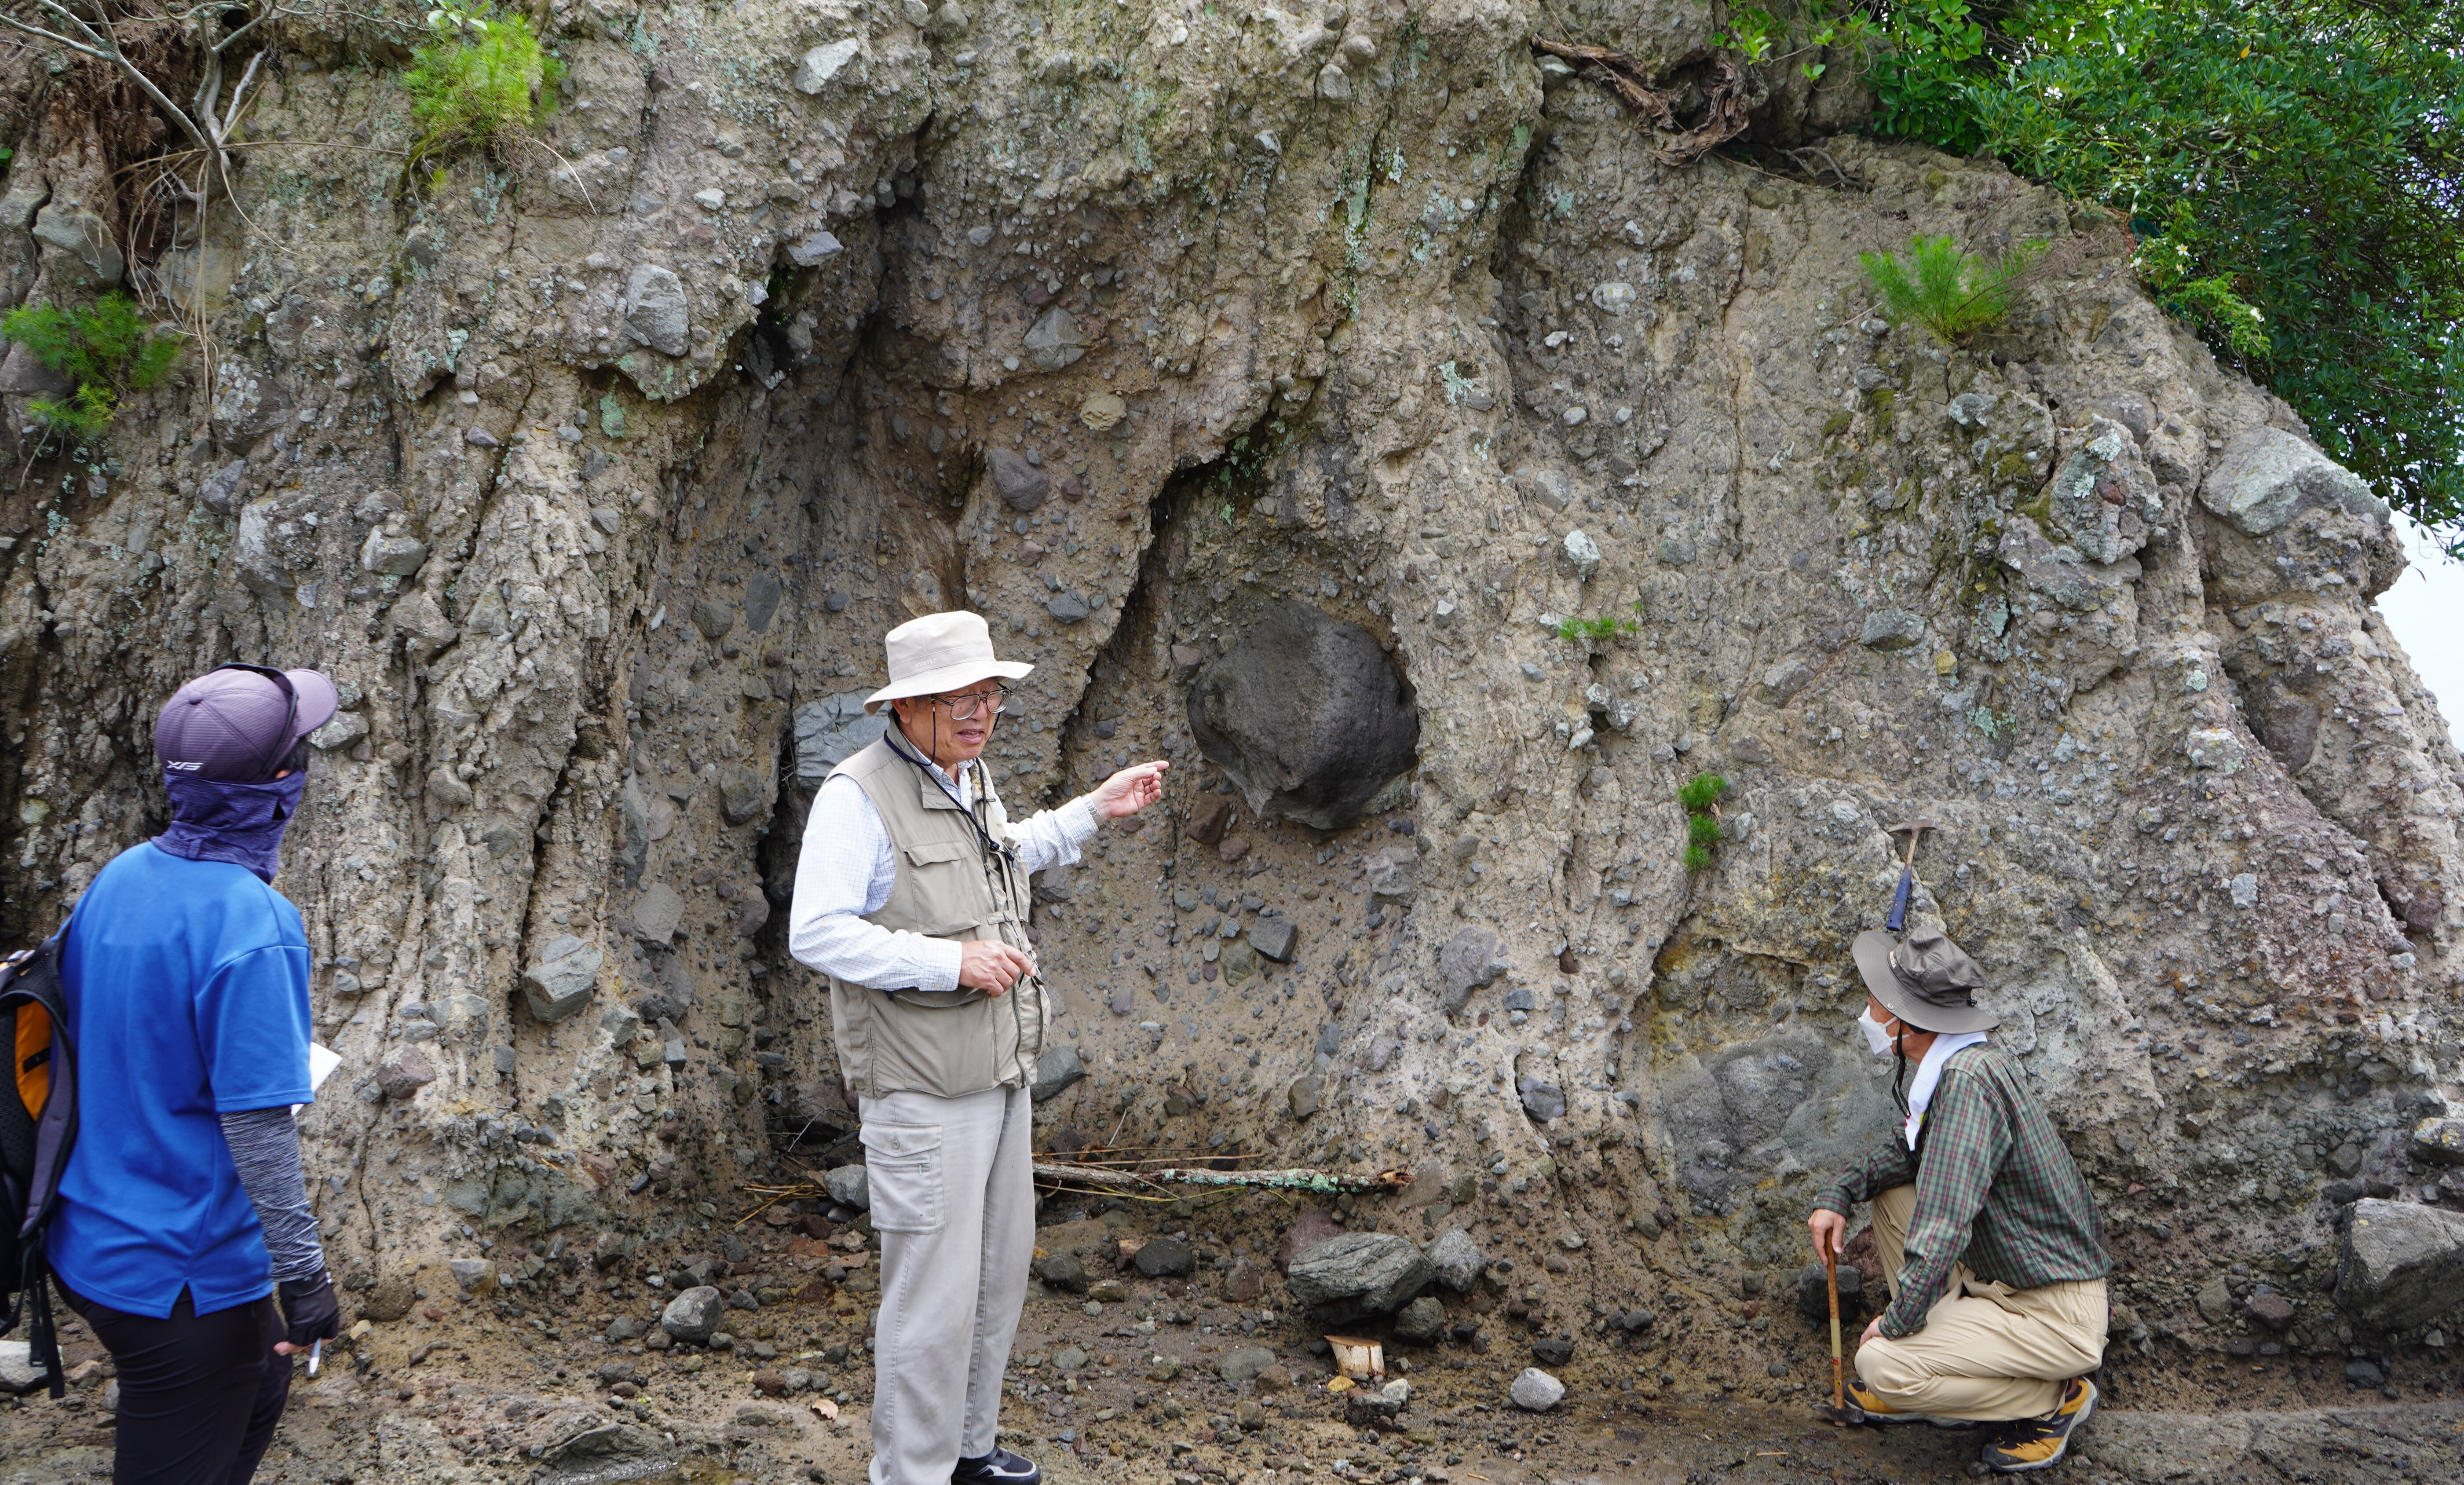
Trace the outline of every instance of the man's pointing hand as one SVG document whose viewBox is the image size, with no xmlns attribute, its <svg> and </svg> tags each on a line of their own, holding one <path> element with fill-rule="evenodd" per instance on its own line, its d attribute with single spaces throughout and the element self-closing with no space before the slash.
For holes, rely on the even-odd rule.
<svg viewBox="0 0 2464 1485">
<path fill-rule="evenodd" d="M 1163 775 L 1170 766 L 1167 761 L 1153 761 L 1130 766 L 1112 775 L 1092 791 L 1093 809 L 1101 818 L 1118 818 L 1136 813 L 1160 799 Z"/>
</svg>

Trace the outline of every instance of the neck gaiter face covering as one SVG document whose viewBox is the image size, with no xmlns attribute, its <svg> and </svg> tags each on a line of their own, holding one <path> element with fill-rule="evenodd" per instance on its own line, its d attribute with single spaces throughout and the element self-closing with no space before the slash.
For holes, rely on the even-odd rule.
<svg viewBox="0 0 2464 1485">
<path fill-rule="evenodd" d="M 152 841 L 159 849 L 186 859 L 240 864 L 270 884 L 278 869 L 278 848 L 285 828 L 297 809 L 307 781 L 306 769 L 295 769 L 287 778 L 250 783 L 200 779 L 165 769 L 165 780 L 174 816 L 169 829 Z"/>
</svg>

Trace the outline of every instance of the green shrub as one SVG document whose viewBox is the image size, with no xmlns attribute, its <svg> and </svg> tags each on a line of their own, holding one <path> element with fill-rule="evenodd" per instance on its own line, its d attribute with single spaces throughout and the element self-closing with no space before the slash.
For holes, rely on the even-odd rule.
<svg viewBox="0 0 2464 1485">
<path fill-rule="evenodd" d="M 0 340 L 24 345 L 46 368 L 73 383 L 73 390 L 63 399 L 33 398 L 27 407 L 42 425 L 81 444 L 96 443 L 108 432 L 122 395 L 153 388 L 164 381 L 183 349 L 184 336 L 156 334 L 126 296 L 112 292 L 86 308 L 72 309 L 50 303 L 19 306 L 0 321 Z"/>
<path fill-rule="evenodd" d="M 1605 615 L 1587 619 L 1578 617 L 1562 619 L 1555 625 L 1553 632 L 1558 638 L 1569 641 L 1588 641 L 1613 638 L 1620 634 L 1630 634 L 1639 632 L 1640 624 L 1638 618 Z M 1638 615 L 1643 609 L 1643 604 L 1639 601 L 1632 606 Z"/>
<path fill-rule="evenodd" d="M 1683 862 L 1689 873 L 1707 870 L 1712 860 L 1712 848 L 1720 837 L 1722 830 L 1716 804 L 1727 793 L 1727 782 L 1722 775 L 1706 771 L 1698 774 L 1678 789 L 1678 800 L 1688 815 L 1687 827 L 1688 842 L 1683 853 Z"/>
<path fill-rule="evenodd" d="M 411 148 L 414 161 L 468 144 L 494 143 L 527 130 L 553 107 L 553 85 L 563 73 L 562 63 L 545 53 L 528 19 L 518 15 L 439 8 L 427 13 L 433 39 L 417 49 L 404 81 L 412 98 L 412 116 L 425 131 Z"/>
<path fill-rule="evenodd" d="M 2022 245 L 1991 264 L 1959 248 L 1949 236 L 1928 237 L 1921 234 L 1910 237 L 1905 259 L 1887 253 L 1861 254 L 1859 259 L 1876 292 L 1885 314 L 1895 320 L 1914 319 L 1947 344 L 1961 344 L 1976 333 L 1999 323 L 2010 313 L 2015 279 L 2043 255 L 2043 242 Z"/>
</svg>

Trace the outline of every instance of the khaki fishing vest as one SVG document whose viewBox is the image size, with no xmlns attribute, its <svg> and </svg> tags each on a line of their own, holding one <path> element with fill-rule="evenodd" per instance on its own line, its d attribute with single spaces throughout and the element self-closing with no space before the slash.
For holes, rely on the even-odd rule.
<svg viewBox="0 0 2464 1485">
<path fill-rule="evenodd" d="M 883 991 L 830 978 L 831 1013 L 843 1075 L 855 1096 L 867 1098 L 908 1090 L 950 1097 L 1029 1083 L 1050 1026 L 1042 982 L 1030 976 L 998 998 L 979 989 Z M 1010 853 L 989 857 L 967 813 L 925 767 L 902 755 L 887 736 L 856 753 L 831 771 L 853 779 L 869 798 L 889 835 L 896 864 L 896 881 L 885 904 L 866 920 L 882 927 L 953 941 L 999 939 L 1031 955 L 1026 926 L 1029 898 L 1026 874 Z M 976 819 L 993 841 L 1007 843 L 1005 810 L 980 767 Z"/>
</svg>

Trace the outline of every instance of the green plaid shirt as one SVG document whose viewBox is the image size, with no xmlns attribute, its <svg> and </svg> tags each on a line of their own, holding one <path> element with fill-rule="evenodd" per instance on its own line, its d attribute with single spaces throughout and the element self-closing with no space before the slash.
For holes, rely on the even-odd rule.
<svg viewBox="0 0 2464 1485">
<path fill-rule="evenodd" d="M 1962 1050 L 1946 1060 L 1921 1131 L 1921 1152 L 1910 1152 L 1901 1131 L 1827 1184 L 1814 1205 L 1847 1217 L 1855 1205 L 1897 1186 L 1914 1183 L 1915 1202 L 1897 1297 L 1881 1319 L 1881 1333 L 1896 1341 L 1924 1327 L 1927 1312 L 1944 1294 L 1954 1263 L 1964 1262 L 1978 1279 L 2026 1290 L 2055 1282 L 2101 1278 L 2110 1271 L 2098 1212 L 2084 1181 L 2017 1065 L 2003 1051 L 1987 1042 Z"/>
</svg>

